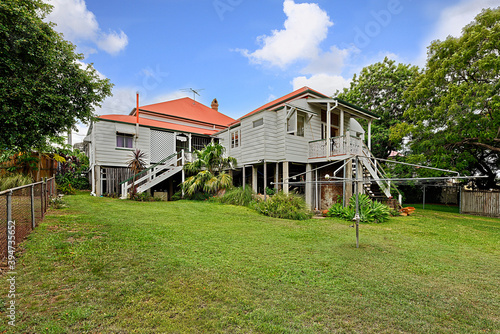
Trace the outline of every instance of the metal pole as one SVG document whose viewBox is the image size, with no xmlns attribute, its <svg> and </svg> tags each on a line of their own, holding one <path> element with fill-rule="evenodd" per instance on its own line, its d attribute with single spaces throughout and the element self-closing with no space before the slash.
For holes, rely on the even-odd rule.
<svg viewBox="0 0 500 334">
<path fill-rule="evenodd" d="M 462 188 L 463 187 L 459 186 L 459 213 L 462 214 L 462 202 L 461 204 L 462 196 Z"/>
<path fill-rule="evenodd" d="M 12 196 L 13 192 L 11 191 L 6 194 L 6 211 L 7 216 L 6 229 L 6 254 L 8 254 L 8 249 L 9 231 L 9 222 L 13 221 L 12 220 Z"/>
<path fill-rule="evenodd" d="M 243 182 L 242 186 L 243 190 L 245 190 L 246 182 L 246 172 L 245 174 L 246 170 L 245 172 L 246 167 L 244 166 L 243 165 L 242 172 Z"/>
<path fill-rule="evenodd" d="M 267 164 L 265 160 L 263 161 L 264 177 L 264 195 L 264 201 L 267 201 L 267 190 L 266 192 L 267 184 Z"/>
<path fill-rule="evenodd" d="M 356 223 L 356 248 L 359 248 L 359 224 L 360 220 L 359 211 L 359 181 L 358 175 L 359 173 L 358 156 L 356 156 L 356 177 L 358 180 L 356 180 L 355 185 L 356 191 L 355 189 L 356 195 L 356 208 L 355 215 L 354 219 Z"/>
<path fill-rule="evenodd" d="M 315 191 L 316 197 L 315 195 L 316 209 L 319 210 L 320 210 L 319 205 L 318 188 L 318 170 L 316 170 L 315 173 Z"/>
<path fill-rule="evenodd" d="M 423 189 L 423 210 L 425 210 L 425 199 L 426 187 L 424 184 Z"/>
<path fill-rule="evenodd" d="M 34 201 L 35 203 L 34 192 L 34 185 L 32 185 L 30 191 L 31 189 L 31 209 L 32 225 L 32 229 L 34 229 L 36 224 L 35 215 L 35 206 Z"/>
<path fill-rule="evenodd" d="M 44 185 L 43 181 L 40 185 L 41 189 L 40 190 L 41 206 L 41 219 L 45 218 L 44 217 L 44 189 Z"/>
</svg>

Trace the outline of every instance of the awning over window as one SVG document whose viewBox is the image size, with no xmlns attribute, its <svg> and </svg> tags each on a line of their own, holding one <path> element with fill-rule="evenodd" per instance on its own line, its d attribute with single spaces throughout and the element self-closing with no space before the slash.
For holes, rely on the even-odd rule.
<svg viewBox="0 0 500 334">
<path fill-rule="evenodd" d="M 116 126 L 116 132 L 122 133 L 125 134 L 130 134 L 135 135 L 136 133 L 135 125 L 123 124 L 118 123 L 114 125 Z"/>
</svg>

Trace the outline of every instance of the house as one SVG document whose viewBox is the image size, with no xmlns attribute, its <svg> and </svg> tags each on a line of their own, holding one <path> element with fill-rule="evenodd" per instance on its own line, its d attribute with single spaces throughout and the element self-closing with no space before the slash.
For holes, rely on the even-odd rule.
<svg viewBox="0 0 500 334">
<path fill-rule="evenodd" d="M 139 191 L 151 190 L 169 192 L 170 197 L 182 180 L 182 164 L 191 159 L 190 152 L 196 149 L 201 149 L 214 139 L 213 135 L 226 127 L 235 120 L 223 114 L 218 111 L 218 101 L 214 99 L 210 108 L 190 98 L 183 98 L 175 100 L 133 108 L 129 115 L 104 115 L 99 117 L 98 121 L 92 123 L 85 139 L 85 150 L 90 160 L 90 176 L 92 187 L 92 192 L 98 196 L 106 194 L 123 194 L 131 187 L 131 181 L 125 182 L 133 176 L 126 164 L 131 158 L 131 153 L 137 149 L 145 153 L 145 161 L 148 168 L 143 174 L 148 178 L 140 177 L 134 182 Z"/>
<path fill-rule="evenodd" d="M 379 180 L 372 182 L 364 182 L 360 192 L 365 192 L 380 200 L 391 198 L 390 185 L 380 180 L 381 170 L 371 153 L 371 123 L 379 117 L 371 112 L 336 98 L 329 97 L 307 87 L 303 87 L 287 95 L 268 103 L 245 115 L 214 135 L 226 149 L 228 155 L 238 159 L 238 169 L 232 173 L 236 185 L 250 185 L 257 193 L 264 193 L 267 187 L 274 188 L 286 192 L 293 191 L 304 195 L 306 202 L 311 208 L 327 209 L 338 197 L 349 200 L 354 190 L 352 178 Z M 368 129 L 363 129 L 358 120 L 364 120 Z M 355 164 L 355 156 L 359 157 L 359 169 Z"/>
<path fill-rule="evenodd" d="M 371 124 L 378 116 L 369 111 L 337 98 L 331 98 L 306 86 L 264 105 L 235 120 L 219 112 L 217 100 L 213 101 L 211 108 L 187 98 L 140 107 L 138 115 L 136 108 L 128 115 L 105 115 L 91 125 L 87 139 L 92 168 L 92 189 L 95 194 L 114 193 L 125 195 L 132 185 L 132 176 L 126 167 L 132 150 L 139 149 L 146 153 L 148 169 L 136 177 L 135 184 L 139 192 L 150 190 L 168 192 L 170 197 L 184 178 L 182 166 L 192 159 L 190 151 L 202 148 L 211 141 L 219 141 L 226 149 L 226 154 L 237 159 L 238 165 L 232 172 L 235 186 L 251 186 L 256 193 L 263 193 L 269 188 L 302 194 L 310 208 L 326 209 L 339 198 L 348 200 L 355 190 L 353 179 L 364 180 L 359 190 L 382 202 L 392 198 L 390 185 L 384 181 L 383 171 L 371 153 Z M 366 129 L 361 126 L 360 120 L 366 125 Z"/>
</svg>

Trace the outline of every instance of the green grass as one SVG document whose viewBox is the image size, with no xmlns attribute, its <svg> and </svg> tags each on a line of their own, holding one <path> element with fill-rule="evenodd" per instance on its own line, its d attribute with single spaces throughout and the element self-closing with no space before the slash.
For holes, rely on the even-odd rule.
<svg viewBox="0 0 500 334">
<path fill-rule="evenodd" d="M 459 206 L 457 205 L 434 204 L 429 204 L 425 203 L 425 208 L 422 203 L 418 203 L 420 204 L 404 204 L 403 207 L 414 207 L 418 210 L 426 210 L 446 212 L 453 213 L 459 213 Z"/>
<path fill-rule="evenodd" d="M 61 210 L 53 210 L 22 246 L 23 250 L 17 265 L 17 326 L 15 331 L 2 321 L 0 332 L 33 333 L 396 333 L 500 333 L 500 301 L 498 286 L 500 279 L 499 248 L 500 220 L 426 210 L 407 217 L 397 217 L 384 224 L 362 224 L 360 230 L 360 249 L 355 249 L 355 231 L 348 222 L 334 219 L 319 219 L 292 221 L 265 217 L 248 208 L 205 202 L 139 202 L 90 197 L 87 192 L 65 197 L 69 207 Z M 2 301 L 7 302 L 7 280 L 3 277 L 0 289 Z M 6 319 L 4 305 L 1 319 Z"/>
</svg>

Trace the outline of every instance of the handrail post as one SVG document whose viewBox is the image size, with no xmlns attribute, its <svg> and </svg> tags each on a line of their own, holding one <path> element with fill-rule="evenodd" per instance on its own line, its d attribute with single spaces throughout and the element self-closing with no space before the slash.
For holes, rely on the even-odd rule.
<svg viewBox="0 0 500 334">
<path fill-rule="evenodd" d="M 185 161 L 184 156 L 184 149 L 182 149 L 181 152 L 181 159 L 182 173 L 181 171 L 182 183 L 186 182 L 185 181 L 185 176 L 184 165 Z M 182 198 L 184 198 L 184 190 L 182 190 Z"/>
</svg>

